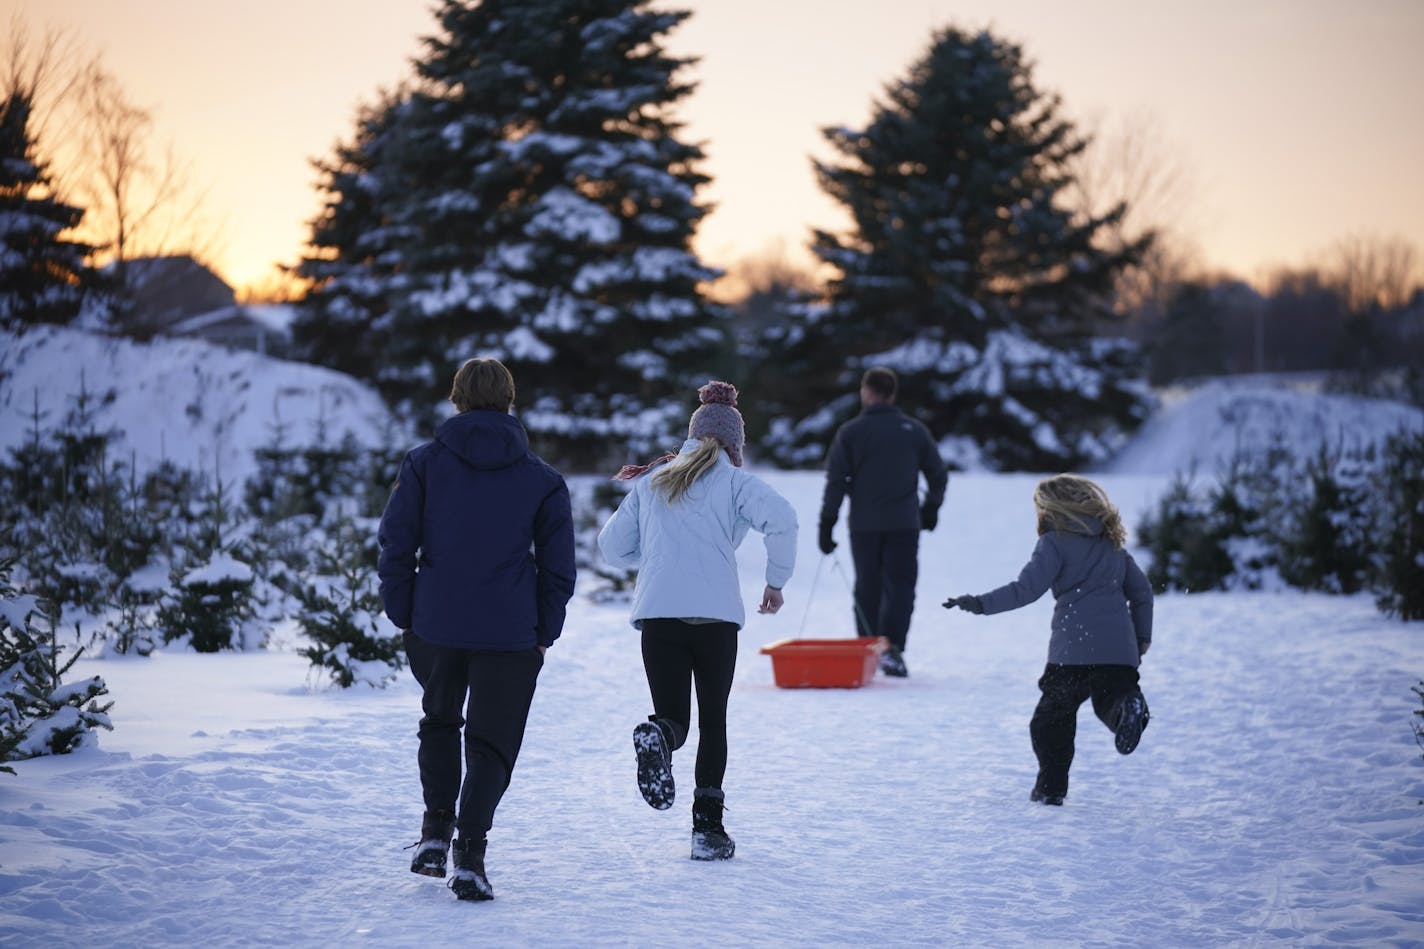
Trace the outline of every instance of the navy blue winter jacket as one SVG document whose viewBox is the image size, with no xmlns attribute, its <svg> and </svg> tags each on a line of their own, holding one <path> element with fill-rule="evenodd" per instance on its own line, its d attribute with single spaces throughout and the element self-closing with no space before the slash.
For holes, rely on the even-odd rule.
<svg viewBox="0 0 1424 949">
<path fill-rule="evenodd" d="M 406 454 L 380 523 L 378 569 L 383 606 L 390 621 L 432 643 L 461 648 L 514 651 L 552 644 L 560 635 L 576 577 L 570 497 L 563 477 L 529 450 L 526 431 L 514 417 L 498 411 L 475 410 L 452 417 L 439 426 L 435 438 Z"/>
</svg>

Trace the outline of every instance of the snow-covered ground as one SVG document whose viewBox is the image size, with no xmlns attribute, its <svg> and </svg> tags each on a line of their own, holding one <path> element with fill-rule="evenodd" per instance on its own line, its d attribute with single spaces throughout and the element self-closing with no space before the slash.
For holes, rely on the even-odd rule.
<svg viewBox="0 0 1424 949">
<path fill-rule="evenodd" d="M 778 690 L 760 646 L 781 638 L 849 635 L 848 555 L 822 559 L 814 544 L 821 475 L 762 471 L 802 514 L 801 562 L 780 616 L 748 615 L 731 705 L 727 824 L 739 847 L 727 865 L 690 862 L 688 787 L 670 813 L 649 810 L 635 788 L 630 729 L 649 712 L 636 635 L 622 605 L 594 603 L 586 576 L 540 681 L 523 754 L 491 836 L 488 864 L 497 900 L 461 905 L 437 882 L 406 870 L 422 811 L 414 754 L 419 692 L 406 672 L 390 690 L 329 690 L 313 677 L 290 629 L 266 652 L 81 660 L 67 678 L 101 674 L 110 688 L 115 729 L 78 754 L 16 762 L 17 777 L 0 774 L 0 945 L 11 946 L 788 945 L 1147 946 L 1424 945 L 1424 763 L 1410 729 L 1424 663 L 1421 629 L 1383 618 L 1367 597 L 1235 592 L 1158 598 L 1155 642 L 1142 671 L 1154 718 L 1137 753 L 1125 759 L 1086 710 L 1067 806 L 1047 809 L 1026 800 L 1035 769 L 1026 729 L 1047 644 L 1050 601 L 994 618 L 946 612 L 937 605 L 948 594 L 983 591 L 1014 576 L 1033 546 L 1032 476 L 954 475 L 938 530 L 925 538 L 907 681 L 875 679 L 863 690 Z M 187 342 L 139 346 L 57 329 L 0 339 L 0 451 L 26 438 L 35 394 L 54 423 L 79 385 L 116 396 L 97 410 L 101 424 L 121 428 L 141 469 L 165 457 L 240 478 L 280 421 L 294 444 L 350 433 L 364 444 L 389 444 L 388 417 L 371 390 L 334 373 Z M 1280 433 L 1300 447 L 1341 430 L 1373 440 L 1422 418 L 1416 409 L 1238 385 L 1209 386 L 1170 402 L 1102 479 L 1132 525 L 1193 458 L 1204 476 L 1236 440 Z M 742 549 L 744 591 L 760 591 L 763 554 L 754 535 Z M 689 777 L 695 737 L 675 760 L 675 775 Z"/>
<path fill-rule="evenodd" d="M 548 654 L 522 756 L 492 832 L 488 860 L 496 901 L 462 905 L 437 881 L 407 872 L 422 810 L 414 756 L 419 694 L 407 673 L 388 691 L 308 689 L 307 663 L 291 651 L 80 661 L 73 675 L 102 674 L 112 690 L 114 731 L 76 755 L 17 762 L 18 777 L 0 776 L 0 942 L 7 946 L 839 945 L 1106 946 L 1420 945 L 1424 939 L 1424 762 L 1411 733 L 1412 687 L 1424 672 L 1420 629 L 1382 617 L 1367 597 L 1242 593 L 1160 596 L 1154 645 L 1142 670 L 1153 719 L 1136 754 L 1119 757 L 1108 732 L 1083 710 L 1068 804 L 1050 809 L 1027 801 L 1035 766 L 1026 731 L 1048 638 L 1049 600 L 994 618 L 941 610 L 944 595 L 984 590 L 1015 575 L 1033 545 L 1032 476 L 955 475 L 937 532 L 926 536 L 905 681 L 876 678 L 862 690 L 778 690 L 760 645 L 782 638 L 849 634 L 848 557 L 820 558 L 811 530 L 822 482 L 816 473 L 763 473 L 801 512 L 800 564 L 780 616 L 749 615 L 731 702 L 727 824 L 739 848 L 726 865 L 689 861 L 690 787 L 668 813 L 648 809 L 635 788 L 630 728 L 649 712 L 636 635 L 622 606 L 575 597 L 564 637 Z M 1166 483 L 1163 476 L 1104 475 L 1103 482 L 1132 523 Z M 763 552 L 754 534 L 741 550 L 744 592 L 759 592 Z M 674 774 L 688 780 L 695 737 L 675 759 Z"/>
</svg>

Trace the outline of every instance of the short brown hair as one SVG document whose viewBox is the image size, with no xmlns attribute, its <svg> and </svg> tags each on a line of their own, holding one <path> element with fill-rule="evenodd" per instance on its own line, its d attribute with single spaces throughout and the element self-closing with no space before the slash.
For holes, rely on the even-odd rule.
<svg viewBox="0 0 1424 949">
<path fill-rule="evenodd" d="M 861 382 L 862 387 L 869 389 L 878 396 L 888 401 L 893 401 L 897 393 L 898 385 L 898 380 L 894 371 L 886 367 L 877 366 L 869 369 L 864 373 Z"/>
<path fill-rule="evenodd" d="M 515 396 L 515 387 L 512 375 L 500 361 L 490 358 L 473 358 L 466 361 L 455 374 L 449 399 L 459 413 L 475 410 L 490 410 L 506 412 L 512 407 Z"/>
</svg>

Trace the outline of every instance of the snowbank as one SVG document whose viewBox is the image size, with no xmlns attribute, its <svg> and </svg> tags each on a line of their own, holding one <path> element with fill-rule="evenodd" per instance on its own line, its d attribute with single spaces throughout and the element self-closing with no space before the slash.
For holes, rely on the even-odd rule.
<svg viewBox="0 0 1424 949">
<path fill-rule="evenodd" d="M 1116 474 L 1170 474 L 1195 470 L 1200 475 L 1215 475 L 1240 448 L 1248 450 L 1264 449 L 1279 439 L 1298 453 L 1309 453 L 1323 441 L 1331 447 L 1351 448 L 1382 444 L 1386 438 L 1402 429 L 1413 431 L 1424 429 L 1424 411 L 1402 404 L 1368 398 L 1327 394 L 1269 377 L 1249 377 L 1238 379 L 1215 379 L 1193 389 L 1174 390 L 1164 394 L 1162 409 L 1147 422 L 1120 454 L 1102 469 Z"/>
<path fill-rule="evenodd" d="M 281 439 L 285 445 L 337 444 L 349 435 L 361 446 L 403 445 L 410 437 L 400 432 L 376 390 L 342 373 L 191 340 L 158 339 L 144 344 L 64 328 L 38 328 L 20 336 L 0 332 L 0 450 L 11 451 L 32 436 L 37 408 L 42 429 L 59 427 L 82 390 L 96 398 L 95 421 L 98 429 L 117 429 L 119 460 L 132 460 L 142 473 L 164 460 L 240 482 L 254 470 L 253 450 Z"/>
</svg>

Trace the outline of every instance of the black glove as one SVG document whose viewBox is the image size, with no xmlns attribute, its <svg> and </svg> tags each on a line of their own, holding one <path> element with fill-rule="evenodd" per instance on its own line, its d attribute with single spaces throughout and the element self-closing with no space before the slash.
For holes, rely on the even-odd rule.
<svg viewBox="0 0 1424 949">
<path fill-rule="evenodd" d="M 920 509 L 919 514 L 921 529 L 925 531 L 933 531 L 937 525 L 938 517 L 938 510 L 925 506 Z"/>
<path fill-rule="evenodd" d="M 984 614 L 984 608 L 979 597 L 971 595 L 963 595 L 956 597 L 951 597 L 942 604 L 946 609 L 958 608 L 972 614 L 979 615 Z"/>
<path fill-rule="evenodd" d="M 819 548 L 823 554 L 829 555 L 836 549 L 837 545 L 832 536 L 833 523 L 823 523 L 820 524 L 819 539 Z"/>
</svg>

